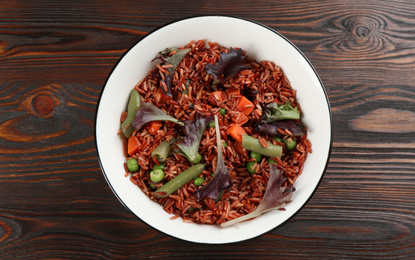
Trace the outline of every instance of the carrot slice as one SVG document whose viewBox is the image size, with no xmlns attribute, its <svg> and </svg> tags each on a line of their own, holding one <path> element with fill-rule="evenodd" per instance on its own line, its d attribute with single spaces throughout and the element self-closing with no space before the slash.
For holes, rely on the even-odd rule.
<svg viewBox="0 0 415 260">
<path fill-rule="evenodd" d="M 231 114 L 232 116 L 232 118 L 231 118 L 233 122 L 240 124 L 238 125 L 243 125 L 250 120 L 249 119 L 243 112 L 239 112 L 235 111 Z"/>
<path fill-rule="evenodd" d="M 241 155 L 245 157 L 249 156 L 248 155 L 248 153 L 247 149 L 246 149 L 242 146 L 242 142 L 236 142 L 235 147 L 236 152 L 237 152 Z"/>
<path fill-rule="evenodd" d="M 158 95 L 160 95 L 160 102 L 162 103 L 166 103 L 169 99 L 170 101 L 171 97 L 167 95 L 163 92 L 162 87 L 159 87 L 159 88 L 156 93 Z"/>
<path fill-rule="evenodd" d="M 221 101 L 225 98 L 223 96 L 224 92 L 220 91 L 215 91 L 213 92 L 212 93 L 212 94 L 217 101 Z"/>
<path fill-rule="evenodd" d="M 245 115 L 249 115 L 254 109 L 255 107 L 253 103 L 244 96 L 242 96 L 239 100 L 238 105 L 236 107 L 239 111 L 243 112 Z"/>
<path fill-rule="evenodd" d="M 128 149 L 128 154 L 131 156 L 137 153 L 141 144 L 137 136 L 131 136 L 128 140 L 128 146 L 127 151 Z"/>
<path fill-rule="evenodd" d="M 149 122 L 149 131 L 152 135 L 156 135 L 158 130 L 161 128 L 162 124 L 162 122 L 160 121 L 153 121 Z"/>
<path fill-rule="evenodd" d="M 240 124 L 234 123 L 227 128 L 228 133 L 237 141 L 240 142 L 242 142 L 242 135 L 247 134 L 245 130 L 244 130 Z"/>
</svg>

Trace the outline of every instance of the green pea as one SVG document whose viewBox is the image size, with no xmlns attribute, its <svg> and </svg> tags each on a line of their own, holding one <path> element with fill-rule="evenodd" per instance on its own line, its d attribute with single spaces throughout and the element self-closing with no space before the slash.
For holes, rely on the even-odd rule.
<svg viewBox="0 0 415 260">
<path fill-rule="evenodd" d="M 253 168 L 253 167 L 256 162 L 252 161 L 248 162 L 246 166 L 248 170 L 248 172 L 252 174 L 256 174 L 256 172 Z"/>
<path fill-rule="evenodd" d="M 133 173 L 134 172 L 138 171 L 139 167 L 137 160 L 133 158 L 130 158 L 127 162 L 127 167 L 129 171 Z"/>
<path fill-rule="evenodd" d="M 204 182 L 206 180 L 202 177 L 196 177 L 193 182 L 194 182 L 195 185 L 198 186 L 202 185 Z"/>
<path fill-rule="evenodd" d="M 152 189 L 156 189 L 157 188 L 154 183 L 150 183 L 150 188 Z"/>
<path fill-rule="evenodd" d="M 159 181 L 163 180 L 164 176 L 165 176 L 164 172 L 160 169 L 157 169 L 150 172 L 150 177 L 151 181 L 156 182 L 161 182 Z"/>
<path fill-rule="evenodd" d="M 160 165 L 155 164 L 153 167 L 152 171 L 153 169 L 153 171 L 158 169 L 163 170 L 166 166 L 164 164 L 160 164 Z"/>
<path fill-rule="evenodd" d="M 287 149 L 288 150 L 292 150 L 296 147 L 297 143 L 294 139 L 290 138 L 288 138 L 284 140 L 285 145 Z"/>
<path fill-rule="evenodd" d="M 270 158 L 267 160 L 269 161 L 267 162 L 272 164 L 279 163 L 275 161 Z"/>
<path fill-rule="evenodd" d="M 222 144 L 224 148 L 226 148 L 228 144 L 225 142 L 222 143 Z"/>
<path fill-rule="evenodd" d="M 221 108 L 220 108 L 219 112 L 223 117 L 225 115 L 227 111 L 225 110 L 227 109 Z"/>
<path fill-rule="evenodd" d="M 216 124 L 215 126 L 215 121 L 213 121 L 209 123 L 208 126 L 209 127 L 211 128 L 215 128 Z"/>
<path fill-rule="evenodd" d="M 282 143 L 283 141 L 283 139 L 279 136 L 275 136 L 274 139 L 276 141 Z"/>
<path fill-rule="evenodd" d="M 250 157 L 255 159 L 256 162 L 258 162 L 262 160 L 262 155 L 259 153 L 252 151 L 251 150 Z"/>
</svg>

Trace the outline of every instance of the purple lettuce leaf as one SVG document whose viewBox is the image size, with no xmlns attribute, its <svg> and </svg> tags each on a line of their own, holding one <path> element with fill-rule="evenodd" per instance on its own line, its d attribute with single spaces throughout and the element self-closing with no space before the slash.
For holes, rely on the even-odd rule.
<svg viewBox="0 0 415 260">
<path fill-rule="evenodd" d="M 222 223 L 220 227 L 225 227 L 233 225 L 237 223 L 257 217 L 266 212 L 274 209 L 278 209 L 284 207 L 286 203 L 291 202 L 292 193 L 296 190 L 292 185 L 289 185 L 284 187 L 280 186 L 285 182 L 286 178 L 283 178 L 283 169 L 278 170 L 276 164 L 269 164 L 270 168 L 270 175 L 266 189 L 263 198 L 257 208 L 252 212 L 248 214 L 238 218 Z"/>
<path fill-rule="evenodd" d="M 245 88 L 242 89 L 242 92 L 243 96 L 244 96 L 249 100 L 253 102 L 255 99 L 257 94 L 259 94 L 259 91 L 258 90 L 245 87 Z"/>
<path fill-rule="evenodd" d="M 229 173 L 225 165 L 222 152 L 222 146 L 219 128 L 219 124 L 217 116 L 215 114 L 215 123 L 216 131 L 217 147 L 218 155 L 217 166 L 215 174 L 211 181 L 200 189 L 195 192 L 196 197 L 200 200 L 201 199 L 208 197 L 214 200 L 217 200 L 219 195 L 224 190 L 228 191 L 232 188 L 233 182 Z"/>
<path fill-rule="evenodd" d="M 200 142 L 205 129 L 209 123 L 215 119 L 211 116 L 202 116 L 198 113 L 196 113 L 193 120 L 185 121 L 184 125 L 186 133 L 187 134 L 181 142 L 176 144 L 183 154 L 188 158 L 190 162 L 197 163 L 197 158 L 200 156 L 198 151 Z"/>
<path fill-rule="evenodd" d="M 154 58 L 153 61 L 157 59 L 161 60 L 161 64 L 164 65 L 171 64 L 172 66 L 171 67 L 166 69 L 169 73 L 170 74 L 165 74 L 165 81 L 167 88 L 168 89 L 164 89 L 162 86 L 162 91 L 167 95 L 171 97 L 172 97 L 171 88 L 172 83 L 175 70 L 183 59 L 191 50 L 192 49 L 178 49 L 173 47 L 171 48 L 167 48 L 159 53 L 159 55 Z M 168 56 L 168 54 L 173 51 L 177 52 L 171 56 Z"/>
<path fill-rule="evenodd" d="M 301 122 L 297 122 L 296 120 L 292 120 L 286 119 L 288 120 L 282 120 L 269 123 L 263 123 L 258 125 L 257 127 L 259 132 L 267 133 L 271 135 L 280 135 L 280 134 L 277 129 L 281 129 L 283 130 L 288 129 L 293 135 L 294 136 L 302 136 L 306 134 L 306 130 L 304 126 Z"/>
<path fill-rule="evenodd" d="M 184 123 L 173 117 L 151 103 L 145 102 L 141 102 L 140 106 L 136 111 L 135 118 L 134 116 L 133 126 L 136 130 L 140 130 L 146 123 L 153 121 L 170 121 L 180 125 L 184 125 Z"/>
<path fill-rule="evenodd" d="M 233 77 L 236 73 L 245 68 L 244 63 L 247 57 L 242 54 L 242 49 L 238 49 L 238 50 L 231 48 L 230 52 L 226 53 L 224 52 L 220 53 L 220 59 L 214 64 L 209 64 L 211 63 L 205 65 L 205 71 L 211 76 L 215 79 L 221 82 L 224 82 L 229 79 Z"/>
</svg>

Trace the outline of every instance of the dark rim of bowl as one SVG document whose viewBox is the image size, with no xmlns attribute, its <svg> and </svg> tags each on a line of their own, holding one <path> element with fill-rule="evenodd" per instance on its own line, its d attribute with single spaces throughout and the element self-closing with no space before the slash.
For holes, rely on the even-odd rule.
<svg viewBox="0 0 415 260">
<path fill-rule="evenodd" d="M 333 140 L 332 111 L 328 96 L 326 90 L 320 77 L 313 65 L 301 50 L 283 35 L 272 28 L 257 21 L 236 16 L 224 15 L 195 15 L 197 16 L 192 16 L 181 18 L 165 24 L 154 29 L 149 32 L 142 38 L 129 48 L 118 60 L 112 69 L 107 78 L 102 89 L 97 103 L 94 124 L 94 132 L 96 152 L 98 157 L 98 161 L 102 172 L 107 183 L 116 197 L 124 207 L 128 209 L 133 215 L 152 228 L 155 229 L 164 234 L 184 241 L 205 244 L 225 244 L 236 243 L 253 239 L 264 235 L 282 226 L 290 220 L 300 212 L 314 195 L 321 183 L 327 169 L 331 153 Z M 115 69 L 124 57 L 124 56 L 128 54 L 130 50 L 148 36 L 161 29 L 175 23 L 187 20 L 196 19 L 206 17 L 230 18 L 247 21 L 263 27 L 278 35 L 296 49 L 296 51 L 302 55 L 312 69 L 319 82 L 326 99 L 329 114 L 330 128 L 330 135 L 329 148 L 326 163 L 320 178 L 312 193 L 311 194 L 299 209 L 286 220 L 268 231 L 244 240 L 233 241 L 222 243 L 215 243 L 201 242 L 188 240 L 168 234 L 144 221 L 131 210 L 121 199 L 111 184 L 103 167 L 98 150 L 97 135 L 97 130 L 96 125 L 100 102 L 106 85 L 110 77 Z"/>
</svg>

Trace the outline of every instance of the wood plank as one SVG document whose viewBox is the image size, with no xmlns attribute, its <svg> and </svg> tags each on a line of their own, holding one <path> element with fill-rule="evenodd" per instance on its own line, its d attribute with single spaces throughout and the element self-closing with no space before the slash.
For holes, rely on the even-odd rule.
<svg viewBox="0 0 415 260">
<path fill-rule="evenodd" d="M 220 259 L 250 259 L 254 258 L 283 259 L 415 259 L 415 120 L 415 70 L 415 5 L 410 1 L 356 1 L 233 1 L 109 1 L 22 1 L 4 0 L 0 6 L 0 259 L 28 258 L 33 259 L 57 258 L 86 259 L 162 258 L 183 259 L 207 258 Z M 99 168 L 94 140 L 94 122 L 97 101 L 105 81 L 115 64 L 129 48 L 155 28 L 184 17 L 204 14 L 220 14 L 237 16 L 258 21 L 281 33 L 301 49 L 315 67 L 325 85 L 332 108 L 334 139 L 331 158 L 320 186 L 306 206 L 283 226 L 255 239 L 228 245 L 195 244 L 170 237 L 148 226 L 125 208 L 113 194 Z"/>
</svg>

